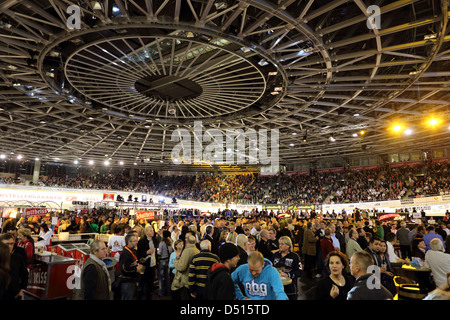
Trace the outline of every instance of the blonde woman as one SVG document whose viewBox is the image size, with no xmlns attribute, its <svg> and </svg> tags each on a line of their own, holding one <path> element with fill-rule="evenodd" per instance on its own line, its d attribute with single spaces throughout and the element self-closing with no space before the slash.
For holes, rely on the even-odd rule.
<svg viewBox="0 0 450 320">
<path fill-rule="evenodd" d="M 281 276 L 288 278 L 292 280 L 290 284 L 284 285 L 284 290 L 290 300 L 297 300 L 298 293 L 297 284 L 297 280 L 301 275 L 301 264 L 300 259 L 298 255 L 292 251 L 293 247 L 291 239 L 287 236 L 282 236 L 279 240 L 279 250 L 273 254 L 273 266 L 278 269 Z"/>
</svg>

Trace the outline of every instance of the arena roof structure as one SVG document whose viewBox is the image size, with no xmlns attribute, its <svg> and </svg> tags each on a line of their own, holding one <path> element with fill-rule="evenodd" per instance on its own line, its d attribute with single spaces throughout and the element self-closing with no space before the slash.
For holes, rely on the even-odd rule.
<svg viewBox="0 0 450 320">
<path fill-rule="evenodd" d="M 191 131 L 196 121 L 201 123 L 204 133 L 209 129 L 225 130 L 278 130 L 279 163 L 287 164 L 310 159 L 386 154 L 411 149 L 424 151 L 439 147 L 450 147 L 449 115 L 450 53 L 448 29 L 448 0 L 424 0 L 365 1 L 357 0 L 102 0 L 5 0 L 0 5 L 0 152 L 8 156 L 20 154 L 30 159 L 57 160 L 63 163 L 102 161 L 142 168 L 190 168 L 189 164 L 171 162 L 171 152 L 177 143 L 171 136 L 180 128 Z M 435 126 L 426 125 L 432 116 Z M 395 124 L 399 132 L 391 132 Z"/>
</svg>

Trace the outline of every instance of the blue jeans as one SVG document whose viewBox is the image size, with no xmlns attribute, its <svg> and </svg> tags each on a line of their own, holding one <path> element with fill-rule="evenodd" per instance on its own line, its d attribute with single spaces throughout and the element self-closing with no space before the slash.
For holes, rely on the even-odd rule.
<svg viewBox="0 0 450 320">
<path fill-rule="evenodd" d="M 159 261 L 158 270 L 158 274 L 159 294 L 161 296 L 170 295 L 170 283 L 169 266 L 169 260 L 167 259 L 165 260 L 161 260 Z"/>
</svg>

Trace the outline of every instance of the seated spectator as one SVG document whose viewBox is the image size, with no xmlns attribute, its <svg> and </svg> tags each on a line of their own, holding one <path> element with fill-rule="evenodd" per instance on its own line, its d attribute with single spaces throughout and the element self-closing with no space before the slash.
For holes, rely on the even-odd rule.
<svg viewBox="0 0 450 320">
<path fill-rule="evenodd" d="M 356 278 L 353 288 L 348 293 L 347 300 L 392 300 L 393 298 L 392 294 L 383 286 L 381 284 L 374 274 L 368 272 L 368 268 L 373 265 L 374 261 L 369 253 L 365 251 L 358 251 L 353 254 L 350 263 L 350 268 L 351 274 Z"/>
<path fill-rule="evenodd" d="M 437 286 L 441 286 L 447 282 L 447 273 L 450 269 L 450 254 L 445 253 L 442 241 L 437 238 L 433 238 L 430 242 L 430 247 L 431 249 L 426 252 L 425 259 L 425 266 L 431 269 L 432 274 L 434 281 Z"/>
</svg>

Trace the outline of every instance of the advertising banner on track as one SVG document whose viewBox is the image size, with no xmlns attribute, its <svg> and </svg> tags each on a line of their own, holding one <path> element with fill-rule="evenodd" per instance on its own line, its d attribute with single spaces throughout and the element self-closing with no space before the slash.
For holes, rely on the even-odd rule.
<svg viewBox="0 0 450 320">
<path fill-rule="evenodd" d="M 147 219 L 151 220 L 155 218 L 155 211 L 138 211 L 140 210 L 136 211 L 136 218 L 139 219 Z"/>
<path fill-rule="evenodd" d="M 25 208 L 24 212 L 24 216 L 26 217 L 35 216 L 45 216 L 47 213 L 47 208 Z"/>
<path fill-rule="evenodd" d="M 114 201 L 114 194 L 112 193 L 104 193 L 103 196 L 103 201 Z"/>
</svg>

